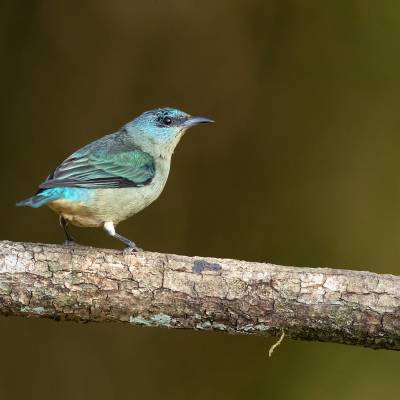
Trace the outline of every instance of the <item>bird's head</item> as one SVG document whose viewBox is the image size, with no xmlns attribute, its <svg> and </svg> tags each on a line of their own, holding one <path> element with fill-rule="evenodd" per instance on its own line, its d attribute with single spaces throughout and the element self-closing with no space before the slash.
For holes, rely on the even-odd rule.
<svg viewBox="0 0 400 400">
<path fill-rule="evenodd" d="M 197 124 L 213 122 L 211 119 L 200 117 L 194 117 L 180 110 L 172 108 L 160 108 L 144 112 L 127 125 L 127 131 L 135 136 L 135 140 L 147 150 L 154 150 L 162 155 L 170 155 L 187 129 Z"/>
</svg>

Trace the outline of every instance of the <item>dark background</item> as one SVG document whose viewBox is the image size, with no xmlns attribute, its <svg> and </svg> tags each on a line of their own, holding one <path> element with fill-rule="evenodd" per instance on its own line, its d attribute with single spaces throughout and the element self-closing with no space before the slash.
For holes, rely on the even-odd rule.
<svg viewBox="0 0 400 400">
<path fill-rule="evenodd" d="M 291 1 L 287 0 L 233 1 L 127 1 L 33 1 L 0 1 L 1 90 L 1 164 L 2 182 L 0 239 L 58 243 L 64 240 L 55 215 L 49 209 L 16 209 L 13 203 L 34 193 L 37 186 L 56 165 L 77 148 L 116 129 L 146 109 L 172 105 L 193 114 L 211 117 L 218 122 L 213 126 L 202 126 L 189 131 L 175 152 L 170 178 L 162 197 L 148 209 L 120 225 L 120 231 L 148 250 L 194 255 L 236 258 L 302 266 L 331 266 L 399 274 L 400 238 L 400 193 L 399 170 L 400 120 L 399 103 L 400 81 L 400 3 L 395 1 Z M 138 328 L 114 324 L 80 324 L 0 317 L 0 399 L 218 399 L 398 399 L 400 394 L 399 354 L 330 344 L 285 341 L 268 360 L 267 355 L 272 338 Z M 99 230 L 75 228 L 74 232 L 84 244 L 119 248 L 119 244 Z"/>
</svg>

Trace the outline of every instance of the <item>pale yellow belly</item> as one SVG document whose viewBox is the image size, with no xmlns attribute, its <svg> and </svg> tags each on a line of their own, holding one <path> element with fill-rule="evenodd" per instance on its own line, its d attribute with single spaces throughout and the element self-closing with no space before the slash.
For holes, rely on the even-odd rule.
<svg viewBox="0 0 400 400">
<path fill-rule="evenodd" d="M 48 204 L 51 209 L 63 217 L 71 224 L 82 227 L 97 227 L 102 226 L 106 222 L 111 222 L 115 225 L 124 220 L 139 212 L 150 204 L 159 197 L 165 183 L 160 182 L 158 185 L 152 184 L 142 187 L 127 188 L 107 189 L 93 189 L 93 193 L 92 198 L 88 201 L 82 202 L 63 199 L 56 200 Z"/>
</svg>

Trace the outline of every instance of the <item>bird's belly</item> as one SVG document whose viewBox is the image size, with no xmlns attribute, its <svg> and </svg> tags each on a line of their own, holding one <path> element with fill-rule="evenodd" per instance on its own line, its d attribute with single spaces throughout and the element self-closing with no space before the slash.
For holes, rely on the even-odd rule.
<svg viewBox="0 0 400 400">
<path fill-rule="evenodd" d="M 154 186 L 149 185 L 149 186 L 130 188 L 108 189 L 99 189 L 96 196 L 95 207 L 97 213 L 104 222 L 111 221 L 116 224 L 139 212 L 158 198 L 162 190 L 162 187 L 159 188 Z"/>
<path fill-rule="evenodd" d="M 109 221 L 113 222 L 115 225 L 122 221 L 139 212 L 158 198 L 164 186 L 165 182 L 159 182 L 141 187 L 106 189 L 94 189 L 89 201 L 85 202 L 71 201 L 67 199 L 62 199 L 56 200 L 48 204 L 50 208 L 62 216 L 69 222 L 74 225 L 84 227 L 98 227 Z"/>
</svg>

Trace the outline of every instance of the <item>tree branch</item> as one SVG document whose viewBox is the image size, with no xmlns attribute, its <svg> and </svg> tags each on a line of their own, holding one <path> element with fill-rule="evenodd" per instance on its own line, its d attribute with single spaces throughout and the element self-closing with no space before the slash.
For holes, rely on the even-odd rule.
<svg viewBox="0 0 400 400">
<path fill-rule="evenodd" d="M 0 241 L 0 314 L 84 321 L 120 321 L 140 325 L 222 331 L 232 333 L 250 333 L 280 335 L 282 331 L 290 338 L 361 345 L 367 347 L 400 350 L 400 277 L 396 276 L 346 270 L 289 267 L 225 259 L 200 258 L 144 252 L 124 256 L 120 251 L 99 249 L 78 246 L 72 248 L 55 245 L 23 243 Z"/>
</svg>

